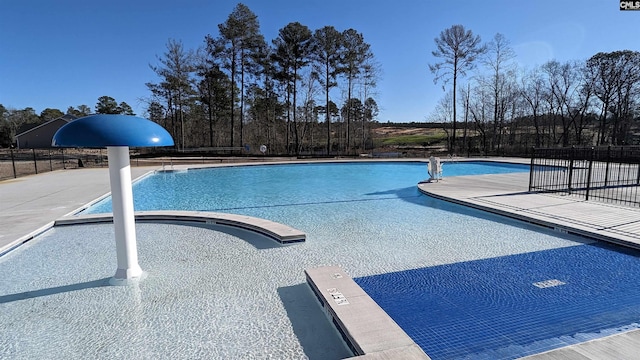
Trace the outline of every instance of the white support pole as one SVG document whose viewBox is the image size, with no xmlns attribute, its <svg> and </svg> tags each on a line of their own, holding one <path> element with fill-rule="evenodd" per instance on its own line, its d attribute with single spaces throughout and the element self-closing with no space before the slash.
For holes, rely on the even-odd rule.
<svg viewBox="0 0 640 360">
<path fill-rule="evenodd" d="M 113 146 L 107 147 L 108 153 L 109 170 L 111 189 L 113 216 L 113 220 L 115 231 L 117 259 L 117 270 L 111 282 L 113 284 L 126 284 L 130 280 L 138 279 L 143 276 L 143 272 L 138 263 L 134 213 L 129 154 L 129 146 Z"/>
</svg>

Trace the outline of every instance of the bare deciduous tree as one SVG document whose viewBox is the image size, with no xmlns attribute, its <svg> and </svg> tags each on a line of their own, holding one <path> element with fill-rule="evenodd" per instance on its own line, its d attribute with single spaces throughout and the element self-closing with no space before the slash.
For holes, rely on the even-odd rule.
<svg viewBox="0 0 640 360">
<path fill-rule="evenodd" d="M 461 25 L 455 25 L 442 31 L 438 37 L 434 39 L 437 49 L 431 52 L 433 56 L 443 60 L 429 65 L 430 71 L 435 74 L 434 83 L 444 79 L 446 84 L 450 78 L 453 82 L 452 97 L 452 116 L 453 128 L 451 136 L 451 150 L 455 150 L 456 134 L 456 97 L 458 76 L 462 76 L 466 75 L 466 71 L 470 70 L 475 66 L 475 62 L 478 57 L 486 51 L 486 47 L 480 44 L 481 40 L 480 35 L 474 35 L 471 30 L 467 30 Z"/>
</svg>

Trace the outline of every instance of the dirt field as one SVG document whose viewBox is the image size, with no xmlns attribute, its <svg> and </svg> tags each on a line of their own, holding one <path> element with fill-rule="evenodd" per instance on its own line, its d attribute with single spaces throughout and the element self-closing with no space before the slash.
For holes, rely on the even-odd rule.
<svg viewBox="0 0 640 360">
<path fill-rule="evenodd" d="M 379 127 L 372 130 L 374 134 L 380 137 L 392 137 L 396 136 L 417 135 L 433 135 L 443 131 L 441 129 L 425 128 L 410 128 L 398 127 L 386 126 L 384 127 Z"/>
</svg>

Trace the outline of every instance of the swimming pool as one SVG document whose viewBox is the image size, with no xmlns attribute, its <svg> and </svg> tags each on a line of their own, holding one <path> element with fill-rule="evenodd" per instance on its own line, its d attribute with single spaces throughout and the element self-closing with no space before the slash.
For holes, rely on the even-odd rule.
<svg viewBox="0 0 640 360">
<path fill-rule="evenodd" d="M 561 236 L 545 229 L 422 196 L 414 185 L 426 177 L 426 165 L 421 163 L 380 163 L 372 164 L 319 164 L 235 167 L 215 169 L 192 186 L 185 183 L 185 176 L 207 174 L 208 170 L 156 174 L 136 183 L 134 194 L 137 210 L 173 201 L 196 210 L 224 211 L 266 218 L 293 226 L 307 233 L 307 243 L 281 247 L 267 239 L 208 226 L 190 227 L 173 224 L 138 224 L 139 262 L 149 276 L 137 289 L 117 289 L 100 285 L 113 271 L 113 237 L 111 225 L 96 225 L 56 228 L 0 260 L 0 271 L 6 275 L 0 282 L 3 294 L 0 298 L 0 353 L 15 358 L 41 358 L 53 353 L 78 357 L 122 357 L 128 354 L 147 354 L 149 358 L 168 358 L 191 353 L 193 357 L 260 358 L 341 358 L 350 355 L 319 309 L 305 283 L 302 269 L 324 265 L 340 265 L 357 281 L 381 284 L 374 277 L 422 269 L 451 269 L 450 274 L 466 274 L 455 267 L 500 269 L 503 263 L 491 266 L 493 259 L 507 258 L 534 253 L 587 246 L 588 241 L 572 236 Z M 464 165 L 477 166 L 491 170 L 491 164 L 445 164 L 444 176 L 464 175 Z M 502 349 L 508 342 L 478 341 L 488 347 L 468 350 L 462 356 Z M 184 201 L 176 189 L 191 191 L 198 201 Z M 516 346 L 510 356 L 526 354 L 532 344 Z M 445 292 L 457 293 L 454 275 L 450 283 L 442 283 Z M 166 189 L 151 187 L 152 193 L 145 196 L 146 187 L 154 183 L 171 183 Z M 499 171 L 523 171 L 524 167 L 499 166 Z M 558 346 L 561 336 L 551 332 L 549 340 Z M 436 337 L 453 339 L 450 328 Z M 100 212 L 107 199 L 88 211 Z M 475 278 L 500 279 L 479 272 Z M 451 311 L 444 306 L 436 310 L 440 315 Z M 342 185 L 354 181 L 356 186 Z M 70 264 L 60 260 L 67 257 Z"/>
<path fill-rule="evenodd" d="M 193 169 L 188 171 L 158 172 L 133 184 L 135 211 L 150 210 L 179 210 L 231 212 L 260 217 L 270 218 L 278 207 L 293 209 L 288 215 L 292 217 L 301 217 L 295 210 L 297 206 L 341 202 L 373 201 L 395 198 L 422 198 L 415 185 L 428 177 L 425 163 L 417 162 L 357 162 L 353 163 L 313 163 L 289 165 L 269 165 L 235 166 L 218 168 Z M 521 164 L 478 162 L 444 163 L 445 176 L 492 174 L 529 171 L 529 166 Z M 85 210 L 87 214 L 112 212 L 109 197 Z"/>
</svg>

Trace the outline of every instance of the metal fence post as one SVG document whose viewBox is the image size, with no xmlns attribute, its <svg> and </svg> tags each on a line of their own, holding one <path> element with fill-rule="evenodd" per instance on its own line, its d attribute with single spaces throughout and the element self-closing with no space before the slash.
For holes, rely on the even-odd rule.
<svg viewBox="0 0 640 360">
<path fill-rule="evenodd" d="M 14 149 L 10 149 L 10 151 L 12 163 L 13 172 L 14 178 L 17 178 L 17 174 L 16 170 L 15 161 L 13 150 Z"/>
<path fill-rule="evenodd" d="M 33 157 L 34 164 L 35 174 L 38 174 L 37 163 L 35 151 L 35 149 L 32 149 Z"/>
<path fill-rule="evenodd" d="M 65 161 L 64 152 L 64 148 L 61 148 L 62 160 L 63 169 L 66 169 Z"/>
<path fill-rule="evenodd" d="M 534 170 L 535 166 L 534 167 L 535 153 L 535 148 L 532 149 L 531 161 L 530 170 L 529 189 L 528 191 L 531 192 L 533 187 Z"/>
<path fill-rule="evenodd" d="M 608 184 L 609 172 L 610 167 L 611 151 L 611 146 L 610 144 L 607 148 L 606 162 L 605 169 L 605 175 L 604 184 L 605 188 Z"/>
<path fill-rule="evenodd" d="M 592 150 L 591 152 L 588 169 L 587 182 L 585 198 L 586 201 L 590 200 L 589 199 L 589 194 L 591 182 L 592 168 L 595 150 L 594 146 L 590 149 Z"/>
<path fill-rule="evenodd" d="M 51 150 L 49 148 L 48 152 L 49 158 L 50 167 L 50 171 L 53 171 L 52 160 Z"/>
<path fill-rule="evenodd" d="M 572 187 L 573 177 L 574 168 L 575 150 L 576 152 L 575 146 L 572 146 L 570 150 L 569 168 L 568 171 L 569 171 L 568 178 L 568 192 L 571 196 L 572 191 Z"/>
<path fill-rule="evenodd" d="M 621 146 L 620 148 L 619 161 L 622 162 L 624 158 L 624 146 Z M 619 163 L 618 165 L 618 169 L 617 182 L 620 182 L 622 169 L 622 165 L 621 167 Z"/>
</svg>

